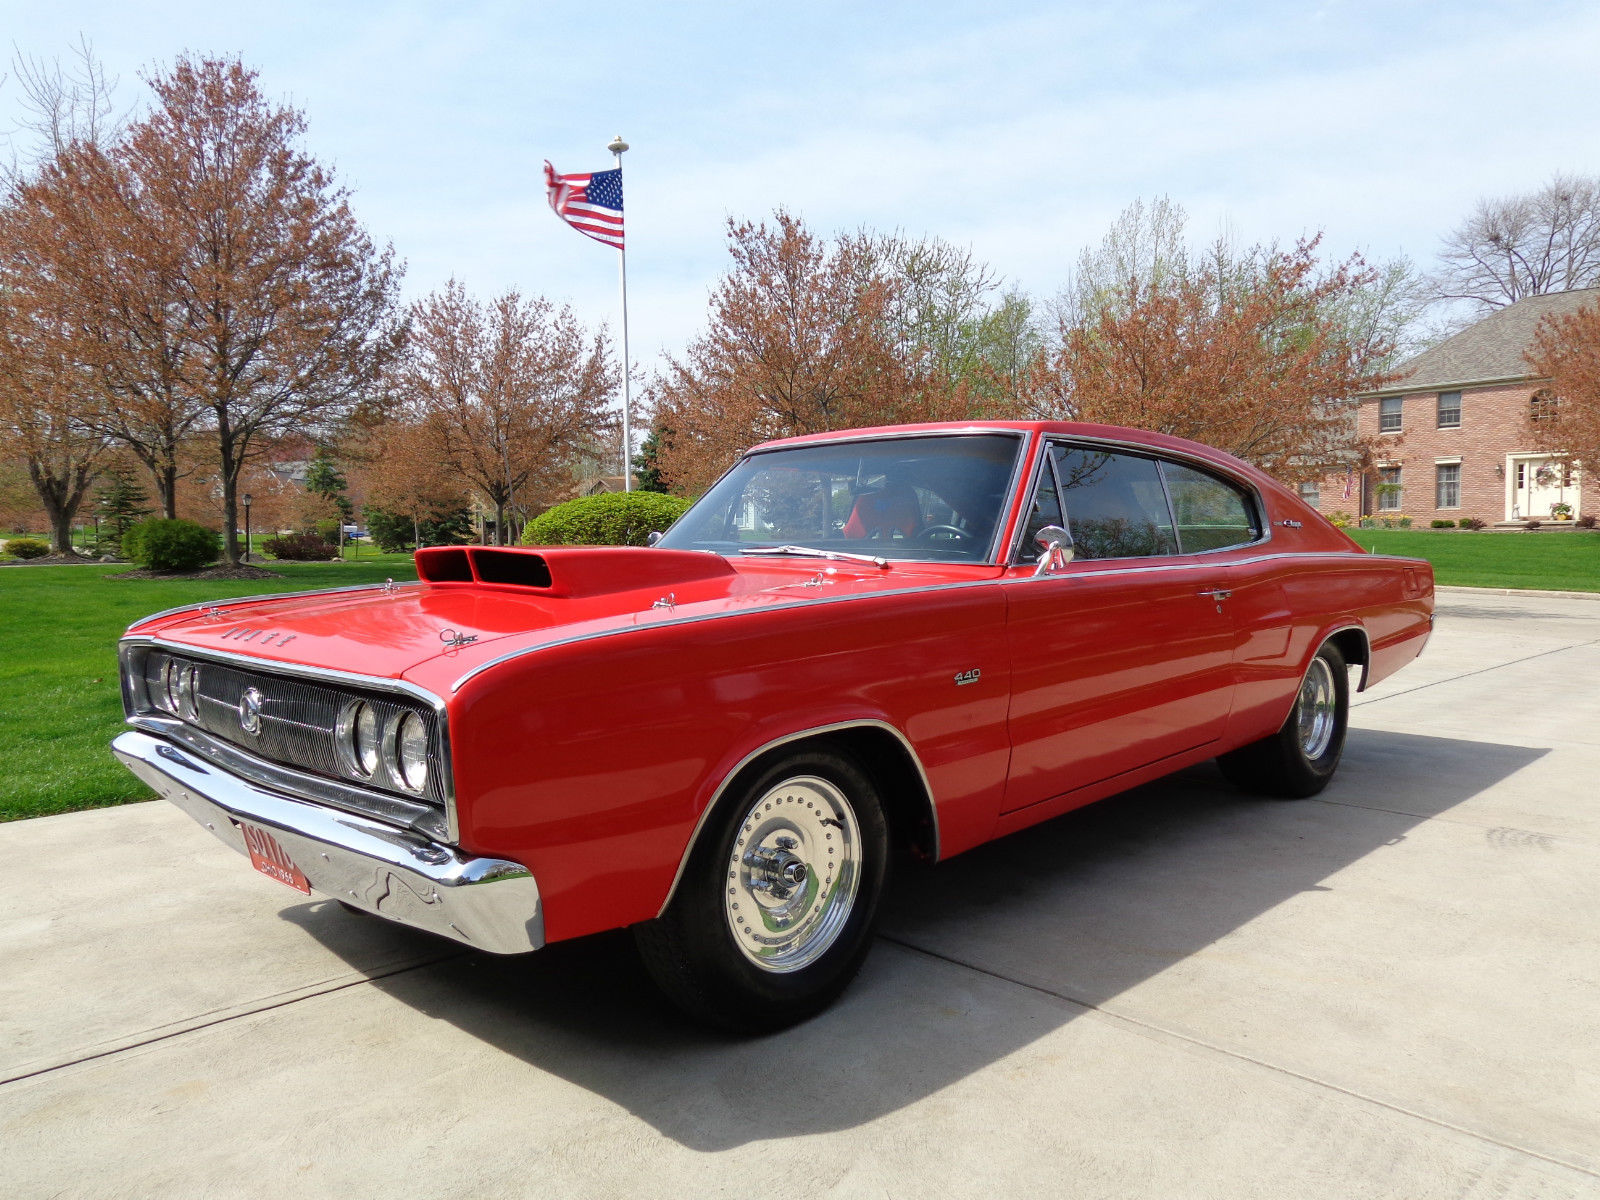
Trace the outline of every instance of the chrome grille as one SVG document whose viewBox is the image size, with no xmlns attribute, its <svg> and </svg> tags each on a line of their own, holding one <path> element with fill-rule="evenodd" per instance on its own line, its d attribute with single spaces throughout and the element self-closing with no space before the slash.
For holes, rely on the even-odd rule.
<svg viewBox="0 0 1600 1200">
<path fill-rule="evenodd" d="M 404 713 L 417 713 L 427 725 L 432 762 L 439 763 L 443 741 L 435 711 L 384 692 L 339 687 L 213 661 L 200 657 L 149 650 L 137 654 L 129 665 L 137 684 L 130 697 L 135 714 L 180 719 L 186 724 L 262 760 L 337 781 L 342 786 L 329 792 L 330 803 L 403 823 L 442 829 L 446 826 L 444 772 L 431 768 L 422 795 L 384 786 L 388 773 L 354 783 L 342 769 L 336 741 L 340 713 L 357 698 L 372 706 L 384 727 L 392 727 Z M 167 663 L 197 667 L 193 712 L 179 712 L 161 699 L 165 694 L 162 672 Z M 245 693 L 253 688 L 259 696 L 259 732 L 247 732 L 243 720 Z M 363 791 L 372 796 L 370 805 L 359 801 Z M 406 819 L 413 812 L 422 819 Z"/>
</svg>

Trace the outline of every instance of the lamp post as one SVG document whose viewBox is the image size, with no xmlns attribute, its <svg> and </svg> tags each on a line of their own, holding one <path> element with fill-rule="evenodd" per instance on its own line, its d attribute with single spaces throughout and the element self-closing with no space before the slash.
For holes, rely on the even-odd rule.
<svg viewBox="0 0 1600 1200">
<path fill-rule="evenodd" d="M 251 515 L 252 495 L 247 492 L 242 496 L 245 513 L 245 523 L 246 545 L 244 560 L 249 562 L 251 551 Z"/>
</svg>

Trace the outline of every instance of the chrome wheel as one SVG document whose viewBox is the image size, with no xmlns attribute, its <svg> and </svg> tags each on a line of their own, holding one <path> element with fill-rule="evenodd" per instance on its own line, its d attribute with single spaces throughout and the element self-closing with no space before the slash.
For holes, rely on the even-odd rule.
<svg viewBox="0 0 1600 1200">
<path fill-rule="evenodd" d="M 1297 698 L 1295 713 L 1301 749 L 1308 760 L 1315 761 L 1321 758 L 1328 749 L 1336 727 L 1337 695 L 1331 667 L 1325 657 L 1319 656 L 1313 659 L 1304 679 Z"/>
<path fill-rule="evenodd" d="M 855 905 L 862 869 L 862 839 L 854 809 L 845 794 L 831 782 L 815 776 L 798 776 L 784 780 L 763 793 L 743 815 L 724 873 L 724 914 L 735 943 L 744 957 L 763 970 L 779 974 L 797 971 L 816 961 L 837 940 Z"/>
</svg>

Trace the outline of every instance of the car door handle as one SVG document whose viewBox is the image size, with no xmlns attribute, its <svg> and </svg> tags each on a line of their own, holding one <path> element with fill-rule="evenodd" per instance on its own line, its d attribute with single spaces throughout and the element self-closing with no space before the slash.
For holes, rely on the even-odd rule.
<svg viewBox="0 0 1600 1200">
<path fill-rule="evenodd" d="M 1204 590 L 1197 593 L 1198 596 L 1209 597 L 1218 602 L 1230 598 L 1233 592 L 1230 589 L 1218 589 Z"/>
</svg>

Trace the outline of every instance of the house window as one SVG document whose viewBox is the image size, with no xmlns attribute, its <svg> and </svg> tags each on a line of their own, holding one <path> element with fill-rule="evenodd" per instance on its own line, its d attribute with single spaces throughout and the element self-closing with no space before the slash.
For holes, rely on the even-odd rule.
<svg viewBox="0 0 1600 1200">
<path fill-rule="evenodd" d="M 1534 393 L 1530 400 L 1530 418 L 1533 423 L 1554 422 L 1558 417 L 1558 399 L 1554 393 L 1548 389 L 1540 389 Z"/>
<path fill-rule="evenodd" d="M 1299 494 L 1301 499 L 1310 506 L 1315 507 L 1320 504 L 1320 485 L 1316 482 L 1304 482 L 1299 485 Z"/>
<path fill-rule="evenodd" d="M 1439 392 L 1437 399 L 1437 427 L 1441 429 L 1461 427 L 1461 391 Z"/>
<path fill-rule="evenodd" d="M 1460 463 L 1436 464 L 1436 508 L 1458 508 L 1460 504 Z"/>
<path fill-rule="evenodd" d="M 1402 490 L 1401 467 L 1381 467 L 1378 472 L 1379 478 L 1377 493 L 1377 506 L 1380 511 L 1399 511 L 1402 507 Z"/>
<path fill-rule="evenodd" d="M 1400 431 L 1402 427 L 1402 410 L 1403 396 L 1381 397 L 1379 407 L 1379 431 L 1384 433 Z"/>
</svg>

